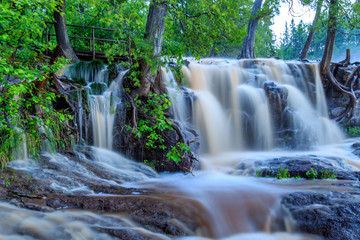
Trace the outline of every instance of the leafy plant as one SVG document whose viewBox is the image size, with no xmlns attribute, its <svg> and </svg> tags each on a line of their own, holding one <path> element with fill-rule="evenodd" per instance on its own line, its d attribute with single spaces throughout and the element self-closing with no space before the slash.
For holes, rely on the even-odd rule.
<svg viewBox="0 0 360 240">
<path fill-rule="evenodd" d="M 350 126 L 348 122 L 344 124 L 345 130 L 348 135 L 352 137 L 359 137 L 360 135 L 360 126 Z"/>
<path fill-rule="evenodd" d="M 145 145 L 147 149 L 162 150 L 166 150 L 167 148 L 165 145 L 164 133 L 167 129 L 173 131 L 173 122 L 165 116 L 165 111 L 172 105 L 168 98 L 168 95 L 164 94 L 160 95 L 155 94 L 151 94 L 147 96 L 147 101 L 141 101 L 137 96 L 135 99 L 135 106 L 146 116 L 144 116 L 138 120 L 136 128 L 132 129 L 129 125 L 125 126 L 126 130 L 132 132 L 137 138 L 145 137 L 146 141 Z M 191 152 L 189 148 L 185 143 L 179 142 L 174 146 L 171 146 L 169 150 L 166 155 L 169 160 L 177 163 L 181 161 L 181 157 L 187 152 Z M 150 160 L 145 163 L 151 164 Z"/>
<path fill-rule="evenodd" d="M 330 170 L 326 170 L 322 169 L 320 174 L 320 178 L 323 179 L 336 179 L 336 174 L 334 173 Z"/>
<path fill-rule="evenodd" d="M 156 163 L 158 161 L 154 161 L 144 160 L 144 163 L 148 165 L 152 168 L 155 169 Z"/>
<path fill-rule="evenodd" d="M 283 170 L 280 164 L 279 166 L 279 170 L 278 175 L 277 173 L 275 177 L 278 179 L 286 179 L 290 178 L 289 168 L 288 170 L 288 168 L 284 169 Z"/>
<path fill-rule="evenodd" d="M 309 168 L 311 169 L 306 172 L 306 176 L 310 179 L 316 179 L 318 176 L 318 172 L 312 168 Z"/>
<path fill-rule="evenodd" d="M 52 104 L 60 97 L 53 89 L 51 76 L 65 65 L 66 61 L 60 58 L 55 64 L 51 64 L 43 58 L 41 53 L 47 48 L 54 48 L 51 43 L 47 45 L 41 40 L 46 21 L 52 21 L 52 15 L 47 13 L 53 13 L 57 4 L 56 0 L 47 1 L 43 0 L 34 1 L 24 0 L 16 1 L 1 1 L 0 7 L 0 54 L 0 145 L 0 159 L 2 170 L 14 157 L 14 150 L 21 148 L 21 143 L 26 142 L 29 154 L 36 158 L 39 154 L 45 135 L 50 144 L 56 149 L 63 149 L 71 145 L 69 139 L 71 135 L 67 127 L 72 117 L 65 111 L 56 111 Z"/>
<path fill-rule="evenodd" d="M 146 102 L 142 102 L 137 96 L 135 99 L 135 103 L 136 107 L 141 109 L 144 114 L 149 115 L 149 117 L 145 117 L 139 120 L 137 124 L 137 127 L 133 129 L 133 133 L 134 133 L 136 137 L 141 137 L 145 134 L 147 139 L 146 146 L 149 149 L 160 149 L 164 150 L 167 148 L 164 144 L 165 141 L 162 135 L 162 132 L 167 129 L 169 130 L 173 130 L 172 125 L 172 121 L 168 120 L 163 112 L 171 106 L 171 102 L 168 100 L 168 96 L 165 94 L 159 96 L 156 94 L 152 94 L 147 96 L 148 97 Z M 153 121 L 149 120 L 153 118 Z M 128 129 L 132 129 L 129 126 Z"/>
<path fill-rule="evenodd" d="M 170 151 L 166 155 L 168 159 L 173 161 L 177 163 L 179 163 L 181 160 L 181 158 L 185 152 L 190 152 L 190 150 L 188 146 L 184 143 L 177 142 L 176 146 L 173 146 Z"/>
</svg>

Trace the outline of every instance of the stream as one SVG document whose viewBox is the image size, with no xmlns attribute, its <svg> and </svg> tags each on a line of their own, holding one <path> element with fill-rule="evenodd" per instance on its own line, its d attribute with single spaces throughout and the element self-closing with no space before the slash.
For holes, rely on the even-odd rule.
<svg viewBox="0 0 360 240">
<path fill-rule="evenodd" d="M 162 68 L 163 78 L 168 90 L 172 105 L 173 118 L 184 127 L 191 126 L 199 131 L 200 140 L 200 169 L 190 174 L 157 173 L 151 167 L 128 159 L 114 149 L 114 122 L 123 105 L 120 84 L 125 71 L 120 71 L 119 76 L 107 86 L 106 68 L 96 73 L 86 67 L 76 70 L 77 77 L 83 76 L 88 84 L 80 91 L 88 91 L 90 95 L 88 102 L 90 114 L 88 123 L 81 115 L 76 118 L 83 139 L 91 146 L 80 146 L 71 154 L 43 152 L 39 161 L 20 156 L 8 166 L 32 178 L 38 185 L 41 197 L 20 196 L 20 200 L 0 203 L 0 239 L 169 239 L 196 240 L 201 239 L 250 240 L 323 239 L 339 239 L 331 226 L 320 230 L 316 224 L 313 231 L 305 231 L 304 224 L 312 224 L 313 216 L 323 219 L 332 218 L 334 202 L 345 202 L 345 206 L 358 203 L 360 158 L 356 155 L 360 139 L 345 139 L 341 129 L 328 116 L 326 101 L 317 65 L 267 59 L 245 60 L 210 60 L 192 61 L 188 67 L 183 66 L 184 81 L 182 86 L 178 86 L 171 71 Z M 328 170 L 336 174 L 337 179 L 324 179 L 308 180 L 303 177 L 309 169 Z M 288 169 L 293 179 L 276 179 L 272 173 L 280 167 Z M 357 239 L 357 232 L 347 225 L 342 225 L 346 232 L 342 239 Z M 71 78 L 76 75 L 70 67 L 66 75 Z M 79 99 L 80 108 L 84 105 Z"/>
</svg>

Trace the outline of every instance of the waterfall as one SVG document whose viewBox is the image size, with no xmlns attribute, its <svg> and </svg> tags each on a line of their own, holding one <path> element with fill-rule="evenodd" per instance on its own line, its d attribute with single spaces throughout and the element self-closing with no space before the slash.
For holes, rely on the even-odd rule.
<svg viewBox="0 0 360 240">
<path fill-rule="evenodd" d="M 166 81 L 173 83 L 168 85 L 168 89 L 173 106 L 176 120 L 195 125 L 200 132 L 202 152 L 216 154 L 224 151 L 249 149 L 260 150 L 268 150 L 279 147 L 304 149 L 314 146 L 335 143 L 343 139 L 342 133 L 335 123 L 328 118 L 326 101 L 317 64 L 305 64 L 293 61 L 288 62 L 272 59 L 255 59 L 253 60 L 229 60 L 223 61 L 219 60 L 198 62 L 191 62 L 188 68 L 183 66 L 183 73 L 191 89 L 177 87 L 178 91 L 176 99 L 174 91 L 176 84 L 171 73 L 163 71 Z M 178 95 L 185 90 L 194 92 L 193 103 L 190 107 L 184 103 L 184 98 Z M 191 117 L 185 118 L 181 117 L 190 113 Z"/>
<path fill-rule="evenodd" d="M 66 76 L 72 79 L 80 82 L 84 80 L 86 84 L 85 88 L 88 96 L 87 101 L 90 115 L 93 137 L 93 145 L 96 147 L 112 150 L 113 136 L 113 128 L 115 119 L 115 115 L 118 107 L 121 103 L 120 92 L 121 94 L 121 81 L 126 72 L 127 71 L 120 72 L 118 76 L 109 84 L 109 74 L 106 66 L 99 62 L 93 61 L 95 62 L 80 62 L 69 67 L 65 73 Z M 77 98 L 79 109 L 77 116 L 77 122 L 80 134 L 80 140 L 83 136 L 82 134 L 83 122 L 82 116 L 84 112 L 82 97 L 82 93 L 83 89 L 79 89 L 77 96 Z M 86 138 L 88 138 L 87 129 L 86 127 Z M 85 122 L 85 128 L 87 125 Z"/>
<path fill-rule="evenodd" d="M 94 146 L 111 150 L 112 149 L 113 135 L 113 127 L 115 118 L 115 114 L 117 110 L 117 106 L 121 103 L 119 97 L 121 86 L 121 82 L 123 77 L 126 72 L 122 72 L 115 80 L 113 80 L 109 88 L 105 90 L 103 94 L 99 95 L 91 95 L 88 99 L 89 106 L 92 122 L 94 142 Z"/>
<path fill-rule="evenodd" d="M 14 159 L 19 160 L 26 160 L 29 156 L 27 146 L 27 141 L 26 136 L 23 130 L 19 128 L 16 128 L 16 132 L 17 130 L 21 137 L 21 138 L 20 142 L 17 147 L 16 147 L 12 153 L 13 160 Z"/>
</svg>

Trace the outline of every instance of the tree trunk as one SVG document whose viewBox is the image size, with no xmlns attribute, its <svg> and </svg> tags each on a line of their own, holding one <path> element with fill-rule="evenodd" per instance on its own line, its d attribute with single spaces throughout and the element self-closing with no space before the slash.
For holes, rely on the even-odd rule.
<svg viewBox="0 0 360 240">
<path fill-rule="evenodd" d="M 320 65 L 320 71 L 323 76 L 328 74 L 330 71 L 330 65 L 332 57 L 334 47 L 335 43 L 337 21 L 338 1 L 339 0 L 330 0 L 329 13 L 327 36 L 324 52 Z"/>
<path fill-rule="evenodd" d="M 323 0 L 318 0 L 316 11 L 316 14 L 311 27 L 308 37 L 303 48 L 299 59 L 302 60 L 306 59 L 308 52 L 310 48 L 311 44 L 315 31 L 315 26 L 316 26 L 318 21 L 320 17 L 322 5 L 323 5 Z"/>
<path fill-rule="evenodd" d="M 55 27 L 56 36 L 58 45 L 60 45 L 61 51 L 61 56 L 63 56 L 68 59 L 75 61 L 79 60 L 78 59 L 75 53 L 72 48 L 70 43 L 66 26 L 65 13 L 65 0 L 60 0 L 58 4 L 57 9 L 58 10 L 54 11 Z"/>
<path fill-rule="evenodd" d="M 150 5 L 144 37 L 144 39 L 149 45 L 151 49 L 149 59 L 152 59 L 149 61 L 156 61 L 158 67 L 160 67 L 161 57 L 160 59 L 161 54 L 163 39 L 163 35 L 165 30 L 166 18 L 168 10 L 168 4 L 166 0 L 152 0 Z M 145 96 L 153 92 L 160 94 L 164 89 L 161 78 L 161 71 L 153 71 L 152 67 L 155 64 L 151 64 L 148 60 L 144 59 L 139 59 L 139 70 L 142 72 L 142 76 L 140 78 L 140 89 L 136 93 L 141 97 Z"/>
<path fill-rule="evenodd" d="M 255 38 L 257 25 L 259 20 L 259 17 L 255 17 L 261 7 L 262 3 L 262 0 L 255 0 L 254 5 L 252 11 L 252 16 L 248 25 L 247 35 L 248 36 L 244 37 L 242 48 L 241 51 L 238 56 L 237 59 L 248 58 L 255 58 L 254 48 L 255 42 Z"/>
<path fill-rule="evenodd" d="M 194 141 L 185 138 L 184 131 L 180 125 L 169 118 L 171 114 L 169 108 L 158 108 L 158 106 L 163 106 L 166 102 L 155 97 L 156 95 L 163 97 L 166 92 L 161 76 L 161 55 L 164 32 L 169 0 L 151 0 L 144 37 L 145 49 L 141 49 L 142 54 L 135 59 L 131 69 L 126 75 L 123 80 L 123 87 L 131 91 L 125 94 L 130 104 L 126 104 L 124 123 L 120 124 L 119 129 L 121 129 L 121 150 L 128 157 L 141 162 L 145 160 L 152 165 L 158 171 L 166 171 L 170 172 L 179 171 L 190 172 L 195 165 L 196 159 L 192 152 L 182 152 L 182 154 L 180 162 L 173 161 L 168 155 L 180 144 L 189 145 Z M 145 121 L 147 128 L 152 128 L 152 133 L 159 137 L 162 141 L 156 139 L 149 141 L 150 133 L 143 129 Z M 157 109 L 162 113 L 152 113 L 151 109 Z M 126 130 L 125 125 L 132 126 L 132 130 Z M 161 127 L 166 125 L 171 126 L 171 128 Z M 164 115 L 165 119 L 157 119 Z M 193 142 L 196 144 L 197 139 Z"/>
</svg>

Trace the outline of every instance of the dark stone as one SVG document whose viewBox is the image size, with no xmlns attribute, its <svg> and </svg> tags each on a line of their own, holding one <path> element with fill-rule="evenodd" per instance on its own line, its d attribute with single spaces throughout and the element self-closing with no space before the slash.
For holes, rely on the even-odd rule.
<svg viewBox="0 0 360 240">
<path fill-rule="evenodd" d="M 270 107 L 270 111 L 272 115 L 275 130 L 279 130 L 281 126 L 282 118 L 283 113 L 287 105 L 287 102 L 288 92 L 286 88 L 282 86 L 278 86 L 276 83 L 272 82 L 266 82 L 264 83 L 264 87 L 269 103 Z"/>
<path fill-rule="evenodd" d="M 142 163 L 144 162 L 150 165 L 158 172 L 189 172 L 200 167 L 199 166 L 197 155 L 199 148 L 198 134 L 189 126 L 183 125 L 175 121 L 174 120 L 172 125 L 173 129 L 174 130 L 166 129 L 160 132 L 165 142 L 162 144 L 165 145 L 166 149 L 152 148 L 146 146 L 148 133 L 144 133 L 141 137 L 134 137 L 131 131 L 127 131 L 124 127 L 126 125 L 133 125 L 132 118 L 133 111 L 127 104 L 126 107 L 119 108 L 119 112 L 117 112 L 114 127 L 113 148 L 114 150 L 123 154 L 128 158 Z M 167 154 L 178 142 L 183 142 L 190 148 L 191 152 L 185 152 L 181 161 L 177 163 L 167 158 Z M 172 116 L 170 111 L 165 114 L 168 117 Z M 123 102 L 127 102 L 127 99 L 123 97 Z"/>
<path fill-rule="evenodd" d="M 58 210 L 72 209 L 89 210 L 95 212 L 104 213 L 103 218 L 106 213 L 126 214 L 133 221 L 152 232 L 175 236 L 195 235 L 197 228 L 203 228 L 205 220 L 196 212 L 203 211 L 202 207 L 185 198 L 170 198 L 154 191 L 149 189 L 144 189 L 125 188 L 116 184 L 112 185 L 98 179 L 100 178 L 109 179 L 115 182 L 119 181 L 107 171 L 91 163 L 91 148 L 84 148 L 83 152 L 88 152 L 88 160 L 76 156 L 70 153 L 65 154 L 70 162 L 61 163 L 62 159 L 55 160 L 43 155 L 39 160 L 40 166 L 29 166 L 28 170 L 33 169 L 29 179 L 29 172 L 19 170 L 15 173 L 10 167 L 5 171 L 1 173 L 0 186 L 0 201 L 9 201 L 16 206 L 39 212 L 50 212 Z M 99 226 L 93 223 L 101 218 L 91 219 L 85 214 L 83 219 L 78 220 L 93 226 L 95 230 L 123 239 L 151 239 L 147 234 L 137 231 L 126 225 L 122 227 L 121 223 L 106 227 Z M 65 193 L 54 191 L 53 184 L 60 185 L 62 184 L 72 186 L 73 182 L 77 182 L 86 186 L 89 190 L 82 192 L 82 190 Z M 85 167 L 91 172 L 82 175 Z M 11 179 L 10 185 L 6 185 L 6 178 Z"/>
<path fill-rule="evenodd" d="M 349 180 L 360 180 L 360 172 L 354 171 L 351 167 L 344 163 L 342 159 L 334 157 L 330 157 L 313 155 L 306 155 L 308 156 L 292 157 L 281 157 L 263 161 L 259 161 L 255 162 L 255 170 L 251 169 L 253 175 L 256 170 L 260 176 L 265 177 L 275 177 L 278 173 L 281 165 L 282 170 L 287 169 L 290 177 L 296 177 L 307 178 L 309 177 L 305 174 L 312 168 L 318 172 L 318 178 L 321 178 L 321 172 L 329 171 L 336 175 L 336 179 Z"/>
<path fill-rule="evenodd" d="M 342 192 L 332 191 L 327 193 L 299 192 L 290 194 L 282 198 L 282 204 L 291 214 L 296 223 L 296 230 L 297 232 L 314 234 L 322 236 L 329 240 L 355 240 L 359 239 L 360 233 L 360 221 L 359 217 L 360 211 L 360 204 L 357 200 L 360 196 L 360 192 Z"/>
<path fill-rule="evenodd" d="M 360 157 L 360 143 L 354 143 L 352 146 L 352 147 L 354 150 L 352 152 L 353 154 L 359 157 Z"/>
<path fill-rule="evenodd" d="M 145 236 L 144 236 L 137 232 L 136 231 L 124 228 L 122 229 L 118 229 L 106 228 L 96 227 L 95 229 L 99 232 L 107 233 L 109 235 L 116 237 L 120 239 L 142 240 L 153 240 L 152 238 Z"/>
<path fill-rule="evenodd" d="M 348 79 L 350 76 L 352 72 L 356 66 L 354 65 L 350 65 L 346 67 L 337 67 L 335 74 L 335 78 L 342 84 L 345 84 Z M 356 87 L 355 89 L 357 89 Z"/>
<path fill-rule="evenodd" d="M 66 209 L 70 208 L 75 209 L 93 210 L 98 212 L 107 213 L 126 213 L 132 220 L 145 227 L 151 229 L 151 231 L 173 236 L 182 236 L 190 234 L 195 234 L 196 229 L 202 224 L 201 219 L 198 219 L 196 212 L 198 209 L 189 202 L 182 200 L 171 200 L 171 201 L 148 195 L 100 196 L 90 196 L 47 194 L 45 198 L 24 196 L 20 197 L 25 206 L 31 206 L 32 210 L 51 209 Z M 138 233 L 132 233 L 127 231 L 123 232 L 109 227 L 108 231 L 104 229 L 100 230 L 115 236 L 127 234 L 133 234 L 138 235 Z M 175 219 L 178 221 L 173 221 Z"/>
<path fill-rule="evenodd" d="M 344 94 L 340 91 L 328 80 L 325 85 L 326 93 L 330 115 L 331 118 L 335 118 L 341 113 L 345 110 L 349 102 L 349 98 L 347 94 Z M 357 65 L 353 64 L 346 67 L 337 66 L 331 65 L 334 72 L 334 76 L 339 83 L 344 85 L 349 84 L 348 79 L 356 66 Z M 360 126 L 359 104 L 356 104 L 356 108 L 354 112 L 354 116 L 349 120 L 350 125 Z M 360 82 L 356 80 L 353 89 L 355 90 L 360 89 Z"/>
</svg>

